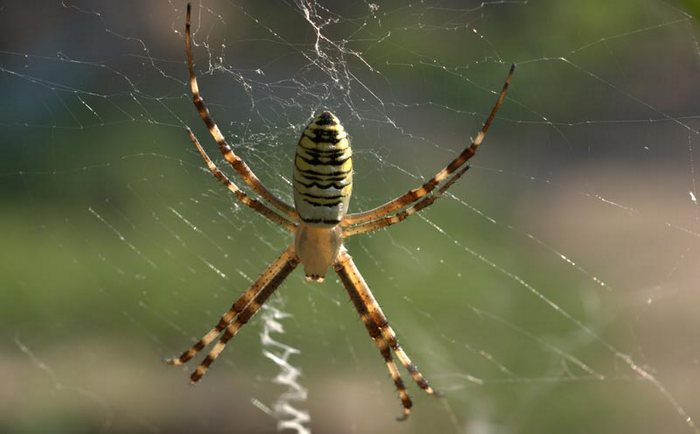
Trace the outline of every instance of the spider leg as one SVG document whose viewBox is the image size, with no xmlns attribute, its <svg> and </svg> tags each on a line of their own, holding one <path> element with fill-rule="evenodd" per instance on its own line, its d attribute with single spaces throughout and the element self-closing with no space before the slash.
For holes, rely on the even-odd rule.
<svg viewBox="0 0 700 434">
<path fill-rule="evenodd" d="M 166 360 L 166 363 L 173 365 L 181 365 L 187 362 L 191 359 L 207 346 L 230 324 L 232 320 L 251 304 L 251 301 L 256 297 L 264 290 L 272 285 L 275 289 L 291 270 L 287 271 L 286 267 L 288 267 L 295 262 L 295 255 L 289 247 L 284 253 L 267 267 L 267 268 L 249 288 L 236 300 L 228 311 L 221 316 L 216 326 L 214 327 L 204 335 L 191 347 L 182 353 L 179 357 Z"/>
<path fill-rule="evenodd" d="M 459 169 L 473 156 L 484 139 L 489 128 L 497 112 L 503 103 L 515 68 L 515 64 L 513 64 L 510 69 L 498 98 L 490 113 L 476 137 L 462 152 L 445 167 L 441 170 L 432 178 L 419 187 L 409 190 L 404 194 L 378 207 L 368 211 L 347 215 L 340 225 L 347 226 L 355 225 L 382 218 L 400 209 L 410 205 L 427 195 Z"/>
<path fill-rule="evenodd" d="M 236 172 L 242 177 L 243 181 L 262 197 L 269 202 L 276 208 L 284 213 L 293 221 L 298 221 L 298 216 L 294 208 L 284 202 L 271 193 L 261 182 L 245 162 L 233 152 L 217 125 L 213 119 L 200 94 L 193 62 L 191 28 L 191 4 L 187 3 L 185 35 L 185 49 L 188 67 L 190 84 L 193 102 L 213 139 L 216 141 L 223 156 Z"/>
<path fill-rule="evenodd" d="M 247 195 L 231 181 L 228 178 L 214 163 L 205 151 L 191 130 L 187 129 L 190 138 L 198 150 L 200 154 L 206 163 L 210 172 L 233 193 L 234 193 L 240 202 L 258 212 L 272 221 L 284 227 L 290 231 L 294 231 L 296 224 L 288 220 L 271 209 L 261 202 Z"/>
<path fill-rule="evenodd" d="M 386 357 L 383 348 L 387 345 L 392 349 L 401 363 L 411 376 L 418 386 L 429 394 L 437 395 L 436 391 L 432 388 L 399 344 L 395 333 L 388 323 L 387 319 L 349 254 L 342 248 L 334 267 L 370 334 L 382 353 L 390 373 L 399 393 L 404 409 L 403 420 L 407 417 L 410 412 L 411 403 L 400 376 L 392 359 Z M 375 337 L 375 330 L 380 334 Z"/>
<path fill-rule="evenodd" d="M 423 198 L 416 202 L 410 207 L 403 210 L 393 215 L 383 217 L 358 225 L 347 228 L 343 228 L 343 238 L 355 235 L 369 232 L 401 222 L 411 215 L 416 213 L 429 206 L 442 196 L 445 191 L 453 184 L 469 169 L 469 165 L 465 165 L 456 172 L 453 175 L 443 186 L 434 193 Z"/>
<path fill-rule="evenodd" d="M 403 406 L 403 415 L 397 418 L 399 420 L 404 420 L 409 416 L 411 408 L 413 404 L 409 396 L 399 371 L 391 355 L 390 349 L 380 330 L 374 322 L 369 313 L 358 292 L 354 289 L 352 281 L 346 272 L 341 269 L 336 269 L 337 273 L 344 285 L 348 290 L 350 298 L 359 314 L 368 331 L 370 336 L 382 355 L 390 375 L 396 387 L 399 397 Z"/>
<path fill-rule="evenodd" d="M 223 350 L 229 340 L 235 336 L 242 327 L 257 313 L 260 308 L 294 269 L 295 269 L 299 262 L 292 245 L 262 274 L 258 281 L 264 281 L 259 290 L 238 315 L 234 321 L 227 324 L 223 333 L 218 341 L 191 375 L 191 381 L 193 384 L 199 381 L 204 375 L 210 366 L 218 357 Z M 215 329 L 221 325 L 221 320 Z"/>
</svg>

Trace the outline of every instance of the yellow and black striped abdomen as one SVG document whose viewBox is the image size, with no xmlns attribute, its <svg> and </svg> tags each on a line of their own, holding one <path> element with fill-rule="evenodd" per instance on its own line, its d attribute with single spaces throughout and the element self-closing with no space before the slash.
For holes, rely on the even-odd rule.
<svg viewBox="0 0 700 434">
<path fill-rule="evenodd" d="M 325 226 L 338 225 L 347 212 L 352 186 L 352 153 L 346 131 L 332 113 L 325 111 L 320 114 L 306 127 L 298 144 L 295 157 L 294 182 L 294 197 L 296 209 L 302 221 L 310 225 Z"/>
</svg>

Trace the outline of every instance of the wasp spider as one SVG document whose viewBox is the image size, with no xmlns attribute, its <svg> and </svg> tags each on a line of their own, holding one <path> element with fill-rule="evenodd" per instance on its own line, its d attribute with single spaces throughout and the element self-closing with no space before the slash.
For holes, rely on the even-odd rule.
<svg viewBox="0 0 700 434">
<path fill-rule="evenodd" d="M 412 403 L 393 357 L 397 358 L 420 388 L 432 395 L 437 394 L 400 345 L 383 312 L 343 244 L 344 238 L 390 226 L 431 205 L 468 170 L 467 161 L 475 154 L 504 99 L 514 69 L 512 65 L 494 107 L 474 140 L 452 161 L 424 184 L 372 210 L 347 215 L 352 186 L 352 153 L 347 133 L 334 115 L 327 111 L 320 113 L 304 130 L 296 148 L 294 175 L 294 208 L 278 198 L 265 188 L 246 163 L 233 152 L 209 113 L 200 94 L 194 70 L 191 42 L 191 7 L 187 6 L 185 45 L 193 102 L 224 158 L 252 190 L 259 195 L 259 199 L 253 198 L 241 190 L 215 165 L 192 132 L 188 129 L 189 136 L 214 176 L 220 181 L 244 204 L 294 234 L 295 240 L 234 303 L 211 330 L 177 358 L 167 360 L 172 365 L 184 364 L 218 338 L 217 342 L 191 375 L 192 384 L 199 381 L 227 344 L 256 313 L 277 288 L 300 263 L 308 281 L 321 282 L 331 266 L 339 277 L 370 336 L 382 355 L 403 406 L 402 420 L 409 415 Z"/>
</svg>

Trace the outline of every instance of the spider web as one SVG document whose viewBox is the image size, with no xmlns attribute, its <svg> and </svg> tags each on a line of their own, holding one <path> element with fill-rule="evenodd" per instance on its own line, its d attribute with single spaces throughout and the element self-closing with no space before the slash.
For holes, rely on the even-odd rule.
<svg viewBox="0 0 700 434">
<path fill-rule="evenodd" d="M 352 209 L 365 211 L 428 179 L 468 142 L 493 104 L 511 62 L 519 64 L 508 97 L 468 173 L 435 206 L 395 227 L 347 240 L 349 250 L 410 355 L 445 398 L 427 397 L 404 375 L 416 408 L 407 423 L 394 422 L 401 408 L 383 363 L 336 278 L 312 286 L 295 272 L 252 322 L 245 326 L 197 387 L 187 385 L 187 372 L 159 363 L 196 340 L 290 241 L 290 235 L 241 206 L 212 178 L 184 132 L 189 125 L 214 156 L 215 148 L 189 99 L 183 49 L 184 3 L 81 1 L 48 1 L 33 9 L 16 3 L 0 7 L 6 36 L 0 44 L 3 223 L 1 365 L 6 375 L 0 395 L 0 432 L 272 432 L 661 432 L 698 433 L 700 370 L 698 271 L 700 230 L 696 181 L 700 109 L 697 101 L 700 52 L 696 19 L 680 3 L 649 0 L 604 2 L 512 1 L 363 1 L 197 2 L 193 5 L 194 55 L 203 96 L 229 142 L 273 192 L 291 203 L 291 160 L 300 131 L 317 111 L 331 109 L 351 134 L 356 172 Z"/>
</svg>

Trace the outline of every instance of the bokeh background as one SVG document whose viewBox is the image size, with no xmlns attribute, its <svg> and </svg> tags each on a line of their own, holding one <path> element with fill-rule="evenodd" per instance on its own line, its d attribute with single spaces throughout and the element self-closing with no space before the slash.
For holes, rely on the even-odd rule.
<svg viewBox="0 0 700 434">
<path fill-rule="evenodd" d="M 330 276 L 323 285 L 306 284 L 298 271 L 280 288 L 269 307 L 237 336 L 200 384 L 191 388 L 187 370 L 165 366 L 161 359 L 178 354 L 210 327 L 233 300 L 291 240 L 287 234 L 243 208 L 206 171 L 184 131 L 190 125 L 214 156 L 215 148 L 189 99 L 183 49 L 184 1 L 42 1 L 33 5 L 5 1 L 0 8 L 4 36 L 0 41 L 0 242 L 0 431 L 4 433 L 276 432 L 298 410 L 304 427 L 315 432 L 476 433 L 691 433 L 700 431 L 700 333 L 698 179 L 700 156 L 700 54 L 695 1 L 618 0 L 612 1 L 206 1 L 194 3 L 195 57 L 203 94 L 229 141 L 273 191 L 290 201 L 291 160 L 300 131 L 318 110 L 331 109 L 352 135 L 356 167 L 354 211 L 373 207 L 430 177 L 468 142 L 491 108 L 511 61 L 518 64 L 511 91 L 470 171 L 439 204 L 398 226 L 348 241 L 348 247 L 410 355 L 445 398 L 427 397 L 406 378 L 416 408 L 408 422 L 395 422 L 401 408 L 382 362 L 339 283 Z"/>
</svg>

